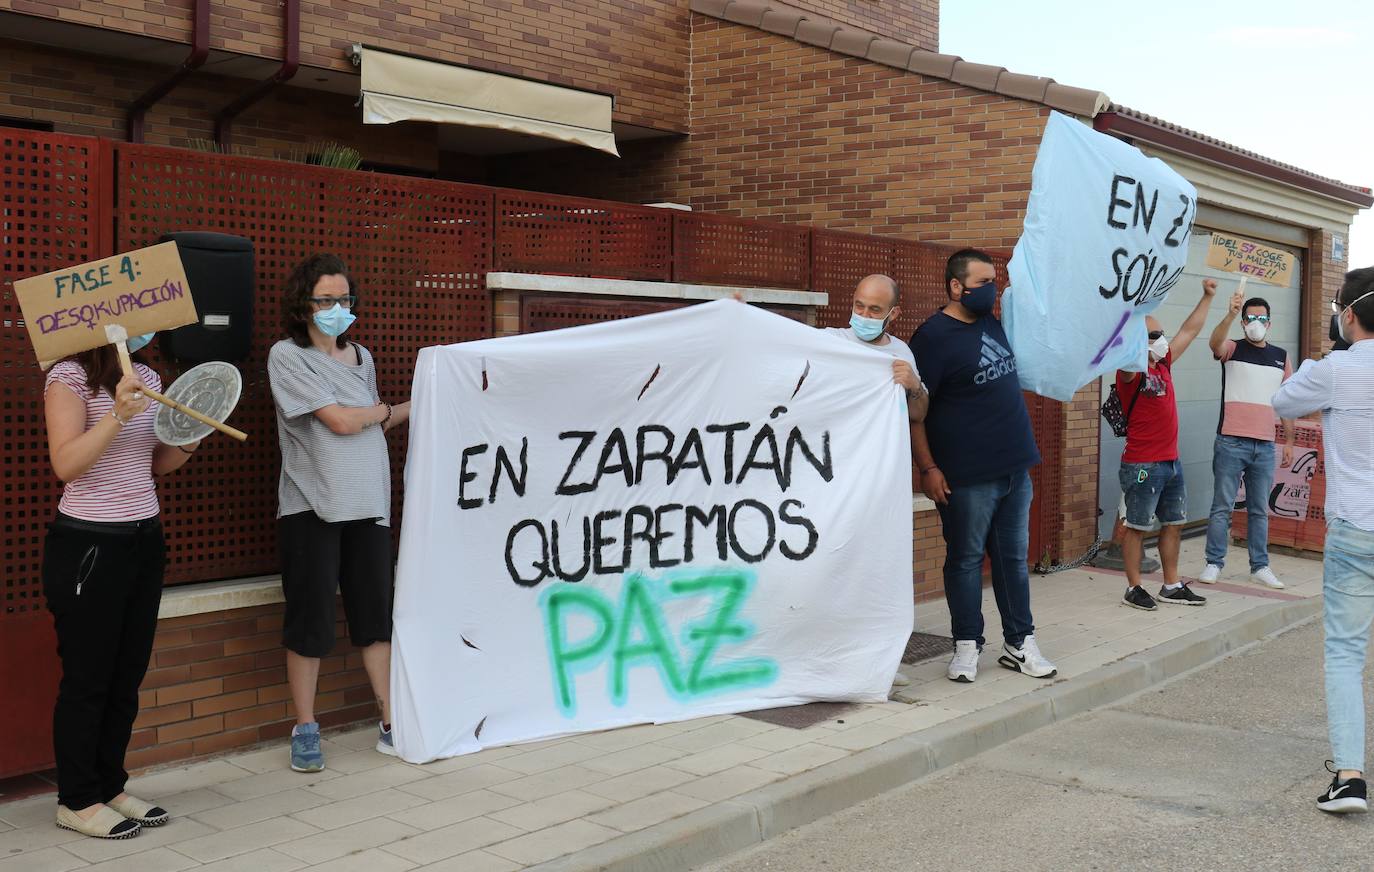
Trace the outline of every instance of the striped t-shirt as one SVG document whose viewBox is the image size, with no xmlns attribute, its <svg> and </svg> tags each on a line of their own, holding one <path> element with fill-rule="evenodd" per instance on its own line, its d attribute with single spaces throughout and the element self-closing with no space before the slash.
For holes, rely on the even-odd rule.
<svg viewBox="0 0 1374 872">
<path fill-rule="evenodd" d="M 354 342 L 348 348 L 356 351 L 358 364 L 346 364 L 312 346 L 302 347 L 289 339 L 277 342 L 269 352 L 268 373 L 276 409 L 281 457 L 278 517 L 309 511 L 328 523 L 372 519 L 382 526 L 389 526 L 390 504 L 390 471 L 386 440 L 381 426 L 371 424 L 355 435 L 336 434 L 313 413 L 331 404 L 361 408 L 376 406 L 379 402 L 373 358 L 367 350 Z"/>
<path fill-rule="evenodd" d="M 159 443 L 154 433 L 156 404 L 151 404 L 123 426 L 95 464 L 82 475 L 65 484 L 58 509 L 63 515 L 84 520 L 109 522 L 143 520 L 160 514 L 152 470 L 153 454 Z M 86 411 L 85 429 L 89 430 L 112 410 L 114 399 L 101 387 L 92 397 L 83 366 L 73 360 L 64 360 L 54 365 L 46 376 L 45 393 L 59 382 L 84 402 Z M 158 375 L 147 366 L 136 362 L 135 369 L 145 386 L 160 393 L 162 386 Z"/>
<path fill-rule="evenodd" d="M 1226 340 L 1218 356 L 1222 366 L 1222 401 L 1217 433 L 1224 435 L 1242 437 L 1271 442 L 1275 440 L 1276 417 L 1272 405 L 1272 398 L 1282 384 L 1293 372 L 1285 350 L 1271 343 L 1260 347 L 1248 341 Z"/>
</svg>

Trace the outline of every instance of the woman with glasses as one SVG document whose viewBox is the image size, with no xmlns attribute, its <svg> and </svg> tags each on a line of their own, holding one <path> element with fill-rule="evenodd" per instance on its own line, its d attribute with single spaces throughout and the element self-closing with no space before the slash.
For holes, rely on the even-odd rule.
<svg viewBox="0 0 1374 872">
<path fill-rule="evenodd" d="M 385 431 L 408 420 L 410 403 L 389 404 L 379 397 L 374 360 L 366 348 L 343 337 L 357 318 L 357 288 L 344 263 L 332 254 L 316 254 L 297 266 L 288 279 L 282 304 L 287 337 L 270 350 L 268 371 L 277 417 L 281 459 L 278 528 L 284 598 L 283 645 L 287 650 L 287 673 L 297 721 L 292 734 L 290 764 L 295 771 L 314 772 L 325 768 L 314 708 L 320 662 L 332 650 L 335 633 L 335 589 L 341 592 L 351 642 L 362 649 L 362 661 L 382 711 L 377 751 L 392 755 L 389 684 L 393 563 L 390 532 L 390 474 Z"/>
<path fill-rule="evenodd" d="M 142 389 L 162 390 L 158 375 L 135 356 L 134 375 L 123 375 L 114 347 L 108 345 L 64 359 L 48 372 L 43 396 L 51 466 L 65 487 L 45 540 L 42 577 L 47 607 L 53 615 L 62 673 L 52 724 L 58 785 L 57 826 L 93 837 L 123 840 L 169 820 L 166 810 L 126 793 L 124 760 L 138 708 L 138 690 L 147 669 L 156 631 L 166 554 L 154 476 L 168 474 L 185 464 L 200 442 L 178 447 L 160 443 L 154 433 L 155 413 Z M 128 340 L 129 350 L 136 353 L 153 338 L 149 333 Z"/>
</svg>

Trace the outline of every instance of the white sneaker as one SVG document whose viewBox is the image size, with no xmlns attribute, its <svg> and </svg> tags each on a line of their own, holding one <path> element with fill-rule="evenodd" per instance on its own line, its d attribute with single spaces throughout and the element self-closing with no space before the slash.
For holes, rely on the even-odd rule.
<svg viewBox="0 0 1374 872">
<path fill-rule="evenodd" d="M 892 687 L 905 687 L 910 685 L 910 679 L 899 671 L 894 676 L 892 683 Z"/>
<path fill-rule="evenodd" d="M 1019 650 L 1004 642 L 1004 651 L 998 660 L 998 664 L 1031 677 L 1048 678 L 1057 674 L 1057 668 L 1041 654 L 1033 634 L 1025 637 Z"/>
<path fill-rule="evenodd" d="M 955 652 L 948 666 L 947 676 L 950 680 L 965 683 L 970 683 L 974 681 L 977 674 L 979 651 L 976 641 L 970 640 L 958 640 L 955 644 Z"/>
<path fill-rule="evenodd" d="M 1286 586 L 1279 580 L 1267 565 L 1251 573 L 1251 580 L 1273 589 L 1282 589 Z"/>
<path fill-rule="evenodd" d="M 1208 563 L 1197 579 L 1200 583 L 1212 584 L 1217 582 L 1221 570 L 1220 566 L 1214 564 Z"/>
</svg>

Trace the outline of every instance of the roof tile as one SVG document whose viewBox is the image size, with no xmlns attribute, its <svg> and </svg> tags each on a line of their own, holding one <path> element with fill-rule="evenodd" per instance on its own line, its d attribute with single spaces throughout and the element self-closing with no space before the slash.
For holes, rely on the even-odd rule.
<svg viewBox="0 0 1374 872">
<path fill-rule="evenodd" d="M 734 0 L 691 0 L 690 5 L 691 10 L 711 17 L 723 18 L 726 7 Z"/>
<path fill-rule="evenodd" d="M 909 59 L 917 49 L 909 44 L 885 38 L 877 38 L 868 48 L 867 57 L 871 60 L 905 70 Z"/>
<path fill-rule="evenodd" d="M 1324 182 L 1362 193 L 1367 197 L 1371 192 L 1370 188 L 1359 186 L 1317 174 L 1294 165 L 1278 161 L 1207 135 L 1116 103 L 1110 103 L 1099 110 L 1136 119 L 1226 150 Z"/>
<path fill-rule="evenodd" d="M 1004 71 L 998 79 L 996 85 L 997 93 L 1013 97 L 1039 102 L 1043 102 L 1047 88 L 1054 81 L 1048 78 L 1020 74 Z"/>
<path fill-rule="evenodd" d="M 905 66 L 910 71 L 925 75 L 947 80 L 951 78 L 955 64 L 961 61 L 961 57 L 916 49 Z"/>
<path fill-rule="evenodd" d="M 804 13 L 790 8 L 773 6 L 764 13 L 761 22 L 761 29 L 790 38 L 794 38 L 798 27 L 806 18 Z"/>
<path fill-rule="evenodd" d="M 875 34 L 866 31 L 848 27 L 841 27 L 834 37 L 830 46 L 830 50 L 860 58 L 867 58 L 870 45 L 878 38 Z"/>
<path fill-rule="evenodd" d="M 769 9 L 770 4 L 764 0 L 734 0 L 726 6 L 721 16 L 727 20 L 753 27 L 759 27 L 765 12 Z"/>
<path fill-rule="evenodd" d="M 996 92 L 998 79 L 1001 74 L 1005 72 L 1005 68 L 984 64 L 974 63 L 961 60 L 955 63 L 950 79 L 957 83 L 989 92 Z"/>
<path fill-rule="evenodd" d="M 799 41 L 824 48 L 829 49 L 836 33 L 841 29 L 839 25 L 825 19 L 818 19 L 808 17 L 800 22 L 794 38 Z"/>
<path fill-rule="evenodd" d="M 1110 102 L 1106 95 L 1100 92 L 1061 84 L 1053 81 L 1047 88 L 1043 102 L 1051 107 L 1067 113 L 1088 118 L 1094 117 L 1106 107 Z"/>
</svg>

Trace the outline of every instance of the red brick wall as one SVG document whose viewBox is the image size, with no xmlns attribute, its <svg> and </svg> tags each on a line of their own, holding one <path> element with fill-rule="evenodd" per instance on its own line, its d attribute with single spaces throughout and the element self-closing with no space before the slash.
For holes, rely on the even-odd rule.
<svg viewBox="0 0 1374 872">
<path fill-rule="evenodd" d="M 285 676 L 285 650 L 280 645 L 283 605 L 276 604 L 160 620 L 149 671 L 140 689 L 140 709 L 126 762 L 131 769 L 182 759 L 288 736 L 295 720 Z M 347 640 L 340 606 L 335 652 L 321 662 L 316 709 L 318 722 L 327 727 L 377 716 L 377 707 L 361 663 L 361 654 Z"/>
<path fill-rule="evenodd" d="M 686 0 L 638 0 L 632 3 L 590 3 L 579 0 L 446 0 L 442 3 L 386 0 L 364 3 L 347 0 L 322 0 L 301 3 L 301 59 L 306 66 L 350 71 L 345 53 L 351 44 L 358 43 L 616 94 L 616 120 L 667 130 L 685 130 L 688 15 Z M 0 9 L 190 43 L 193 0 L 121 0 L 117 3 L 34 2 L 30 0 L 0 0 Z M 278 59 L 282 53 L 281 18 L 277 0 L 212 0 L 211 48 Z"/>
<path fill-rule="evenodd" d="M 848 24 L 897 40 L 914 44 L 923 49 L 938 51 L 939 0 L 903 0 L 899 2 L 882 2 L 878 0 L 789 0 L 790 5 L 819 14 L 841 23 Z"/>
<path fill-rule="evenodd" d="M 125 139 L 125 112 L 129 103 L 167 72 L 162 67 L 71 53 L 60 54 L 33 44 L 0 40 L 0 115 L 53 122 L 56 132 Z M 361 125 L 361 111 L 347 95 L 285 87 L 245 113 L 235 122 L 233 140 L 235 152 L 254 156 L 283 157 L 302 144 L 330 139 L 358 148 L 366 160 L 431 170 L 438 165 L 438 145 L 433 126 L 424 124 Z M 212 139 L 214 113 L 253 84 L 243 80 L 196 74 L 172 92 L 147 113 L 145 142 L 184 147 L 191 138 Z"/>
<path fill-rule="evenodd" d="M 1303 343 L 1309 357 L 1320 357 L 1330 352 L 1333 343 L 1330 337 L 1331 303 L 1336 297 L 1343 283 L 1345 271 L 1366 265 L 1362 264 L 1350 265 L 1348 260 L 1338 263 L 1331 259 L 1333 235 L 1328 231 L 1318 230 L 1312 232 L 1308 260 L 1307 309 L 1308 321 Z M 1348 246 L 1348 232 L 1345 239 Z"/>
<path fill-rule="evenodd" d="M 914 513 L 913 545 L 914 597 L 917 602 L 943 597 L 943 568 L 945 553 L 938 512 L 933 510 Z"/>
<path fill-rule="evenodd" d="M 493 173 L 505 184 L 633 200 L 670 199 L 705 211 L 904 236 L 929 241 L 973 241 L 990 248 L 1011 248 L 1019 234 L 1030 183 L 1030 170 L 1049 108 L 829 52 L 760 30 L 697 15 L 693 17 L 691 137 L 669 143 L 627 144 L 622 162 L 570 150 L 493 161 Z"/>
<path fill-rule="evenodd" d="M 836 54 L 756 29 L 693 15 L 692 132 L 689 138 L 663 142 L 627 143 L 621 160 L 574 150 L 492 159 L 489 178 L 496 184 L 641 202 L 674 201 L 705 211 L 1009 251 L 1020 234 L 1034 159 L 1048 108 Z M 1065 410 L 1060 558 L 1073 558 L 1088 548 L 1095 536 L 1098 395 L 1090 385 Z"/>
</svg>

